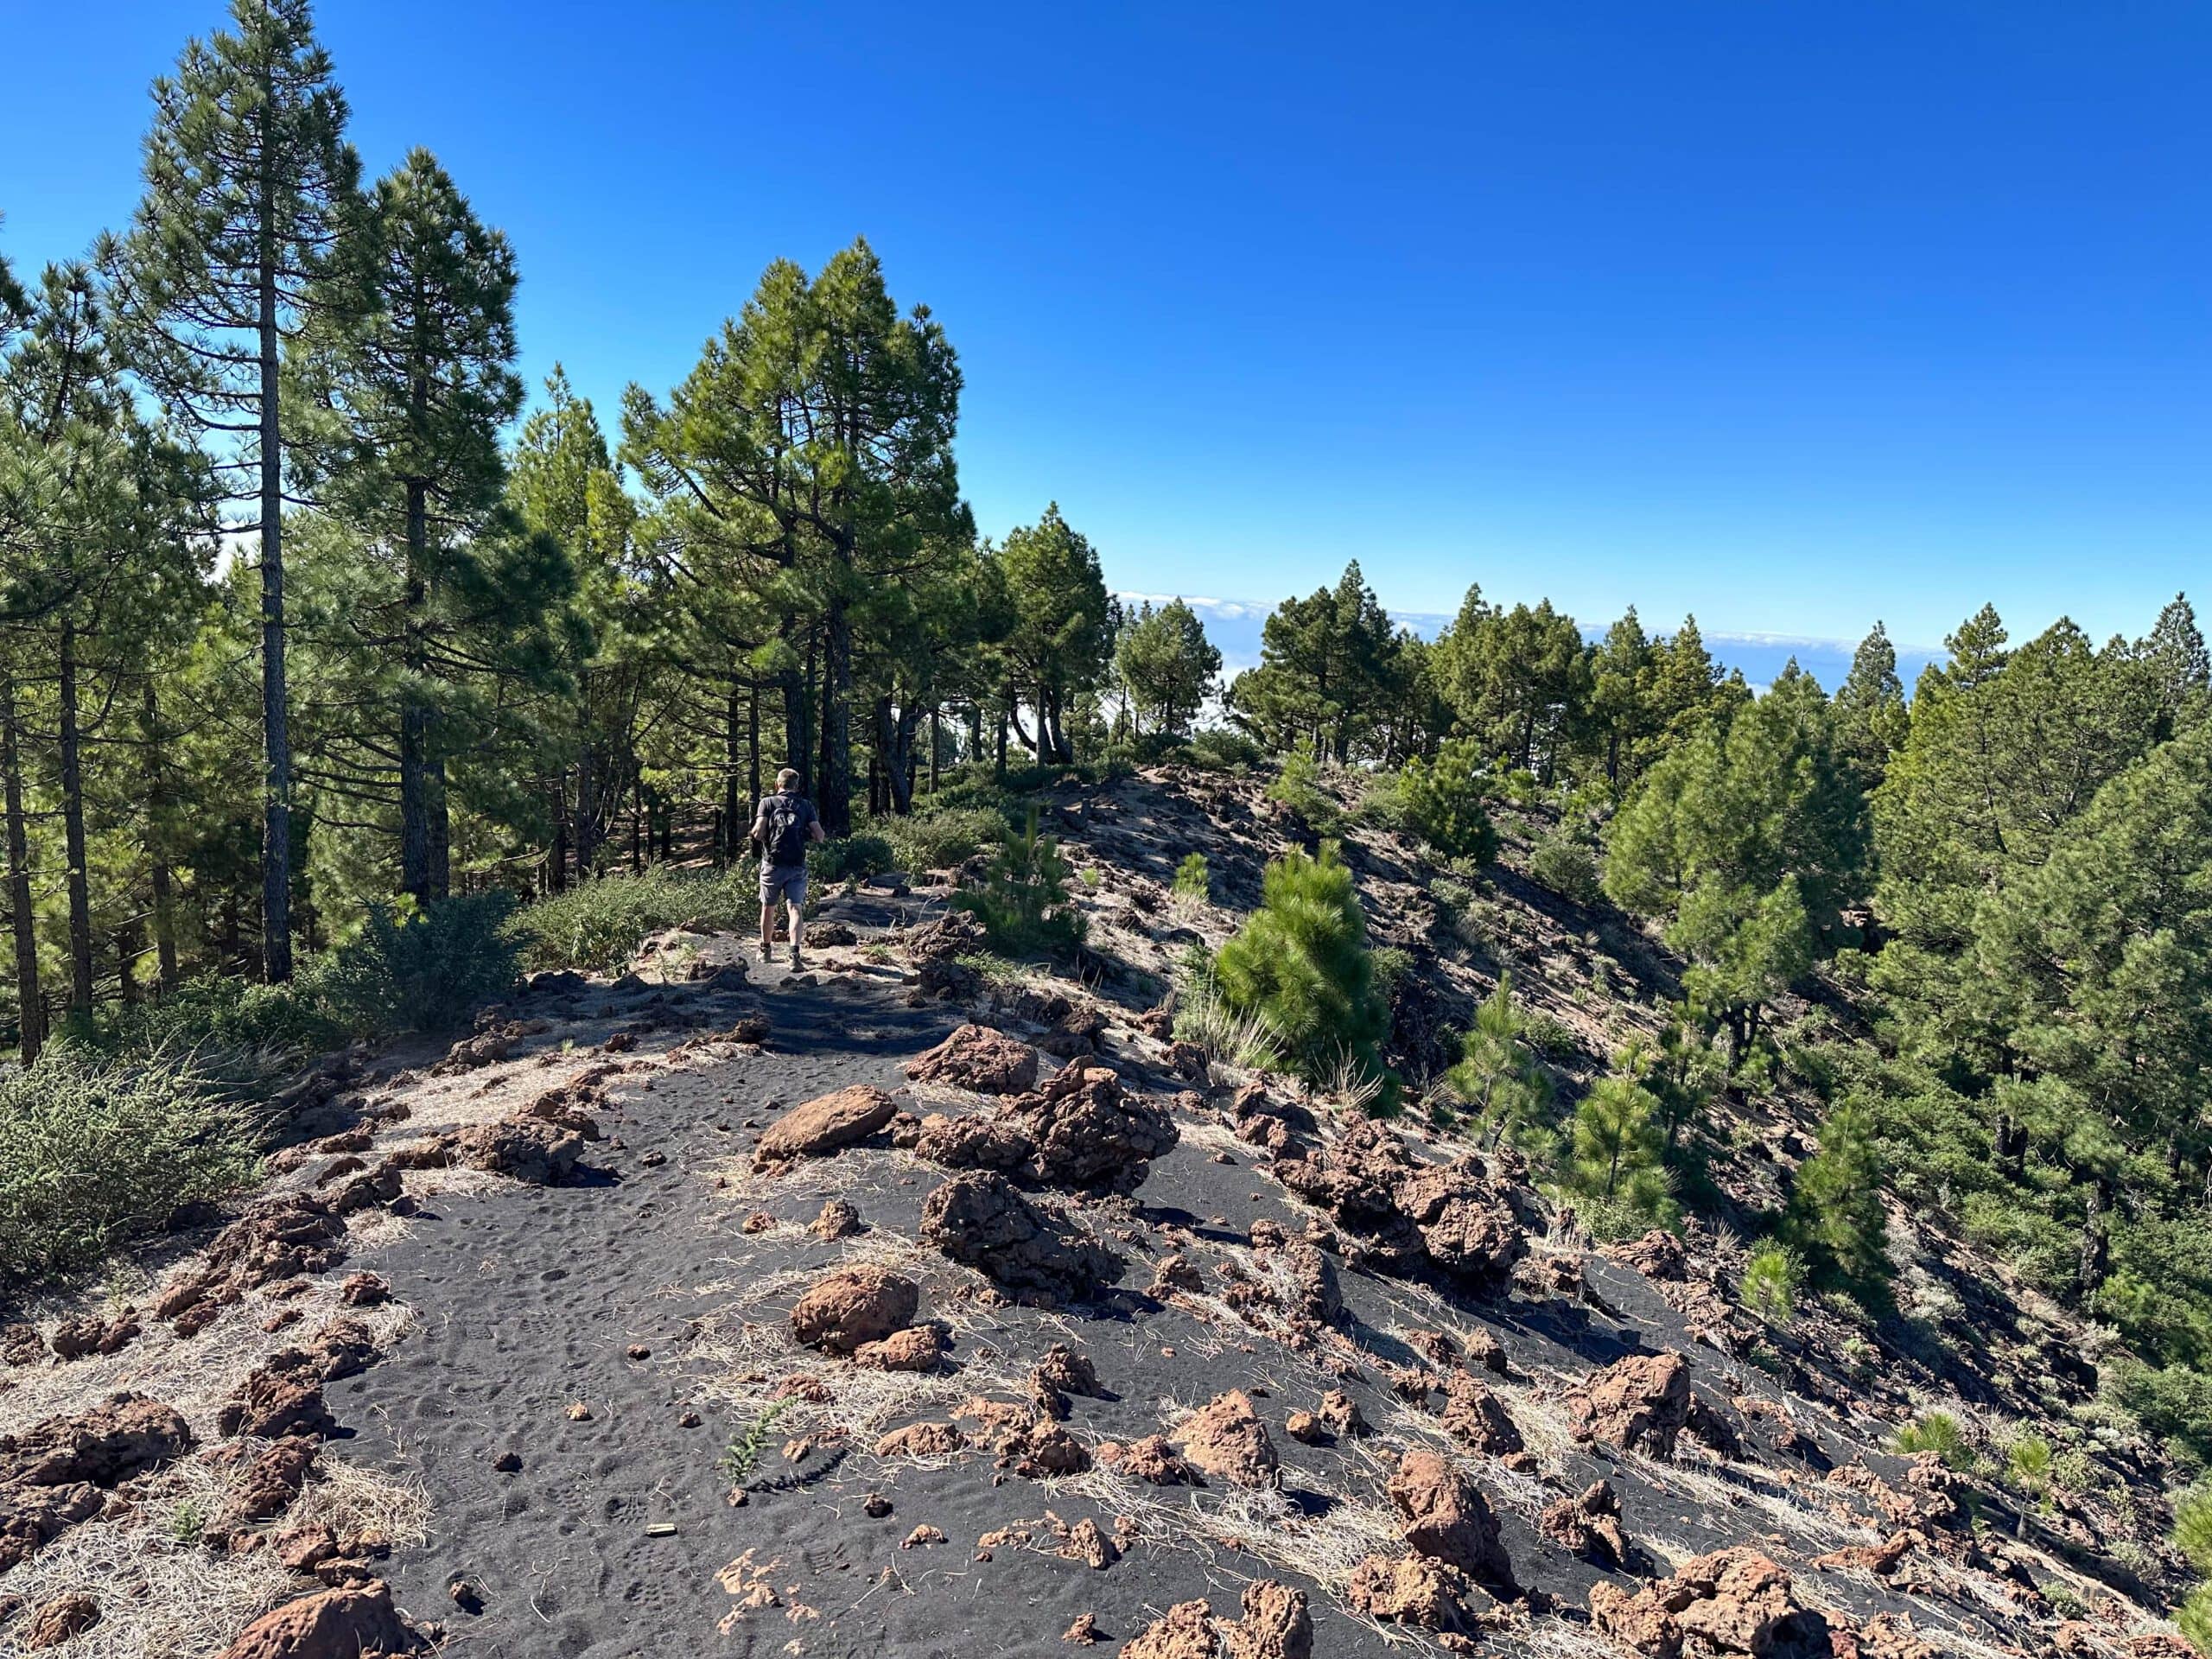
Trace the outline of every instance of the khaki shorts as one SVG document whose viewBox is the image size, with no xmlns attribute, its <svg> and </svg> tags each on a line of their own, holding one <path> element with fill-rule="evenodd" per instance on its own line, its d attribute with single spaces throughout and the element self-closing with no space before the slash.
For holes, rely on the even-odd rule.
<svg viewBox="0 0 2212 1659">
<path fill-rule="evenodd" d="M 803 907 L 806 898 L 808 874 L 804 864 L 793 867 L 772 868 L 764 861 L 760 869 L 760 901 L 764 909 L 782 899 L 794 906 Z"/>
</svg>

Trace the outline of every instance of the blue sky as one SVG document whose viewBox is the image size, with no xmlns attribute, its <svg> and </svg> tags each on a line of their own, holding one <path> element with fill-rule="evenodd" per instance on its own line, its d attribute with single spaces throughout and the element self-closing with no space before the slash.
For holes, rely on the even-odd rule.
<svg viewBox="0 0 2212 1659">
<path fill-rule="evenodd" d="M 1123 588 L 1263 601 L 1320 584 L 1354 555 L 1394 609 L 1448 613 L 1471 580 L 1504 601 L 1545 596 L 1597 627 L 1633 601 L 1651 626 L 1694 610 L 1708 632 L 1853 639 L 1879 615 L 1901 644 L 1933 644 L 1986 598 L 2023 634 L 2069 611 L 2094 632 L 2141 632 L 2212 549 L 2212 105 L 2202 95 L 2212 9 L 2184 4 L 1541 4 L 1379 8 L 773 6 L 326 0 L 319 10 L 372 173 L 427 143 L 518 248 L 525 366 L 535 378 L 558 358 L 608 415 L 626 380 L 664 391 L 774 256 L 809 265 L 865 232 L 904 302 L 926 301 L 949 328 L 968 374 L 959 454 L 980 521 L 996 534 L 1058 499 Z M 149 79 L 221 13 L 209 0 L 16 8 L 0 74 L 0 243 L 24 264 L 76 251 L 130 211 Z"/>
</svg>

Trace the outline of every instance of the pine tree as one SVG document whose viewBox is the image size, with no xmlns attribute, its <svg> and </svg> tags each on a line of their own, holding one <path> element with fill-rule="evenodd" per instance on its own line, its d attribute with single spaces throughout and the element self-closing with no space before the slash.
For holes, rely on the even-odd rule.
<svg viewBox="0 0 2212 1659">
<path fill-rule="evenodd" d="M 442 667 L 435 659 L 440 610 L 530 615 L 531 596 L 486 588 L 501 568 L 483 555 L 505 481 L 499 434 L 521 405 L 512 303 L 518 277 L 505 236 L 484 227 L 434 156 L 420 148 L 374 188 L 362 228 L 315 291 L 320 315 L 306 337 L 308 368 L 327 387 L 344 426 L 315 469 L 336 511 L 365 536 L 366 547 L 399 550 L 396 614 L 389 623 L 356 619 L 389 634 L 397 667 L 401 891 L 424 903 L 445 896 L 450 880 L 442 852 L 449 843 L 442 739 L 435 729 Z"/>
<path fill-rule="evenodd" d="M 279 387 L 283 348 L 315 309 L 316 283 L 332 258 L 356 194 L 359 162 L 343 137 L 347 107 L 314 31 L 308 0 L 232 0 L 233 31 L 188 44 L 174 73 L 155 83 L 156 118 L 145 144 L 146 190 L 129 238 L 110 252 L 131 337 L 130 359 L 165 407 L 217 444 L 227 495 L 253 503 L 253 512 L 233 528 L 257 532 L 259 543 L 263 732 L 263 961 L 271 983 L 291 978 L 292 760 L 288 721 L 283 531 L 286 454 L 293 440 Z"/>
<path fill-rule="evenodd" d="M 1349 564 L 1333 588 L 1324 588 L 1305 599 L 1287 599 L 1263 623 L 1262 664 L 1236 677 L 1225 698 L 1231 715 L 1278 750 L 1304 745 L 1319 760 L 1345 762 L 1366 745 L 1387 711 L 1401 648 L 1389 618 L 1355 561 Z"/>
<path fill-rule="evenodd" d="M 1148 717 L 1156 734 L 1182 736 L 1207 699 L 1213 695 L 1221 664 L 1221 652 L 1209 642 L 1198 614 L 1179 597 L 1154 611 L 1147 601 L 1120 638 L 1115 650 L 1115 670 L 1130 696 L 1140 726 Z"/>
<path fill-rule="evenodd" d="M 1785 1234 L 1820 1271 L 1852 1287 L 1870 1287 L 1886 1275 L 1886 1219 L 1882 1200 L 1885 1173 L 1870 1122 L 1861 1107 L 1847 1102 L 1834 1109 L 1821 1127 L 1819 1151 L 1798 1169 L 1786 1219 Z"/>
<path fill-rule="evenodd" d="M 1610 1075 L 1599 1080 L 1578 1105 L 1573 1121 L 1573 1154 L 1577 1184 L 1581 1190 L 1605 1199 L 1620 1198 L 1645 1198 L 1664 1189 L 1653 1184 L 1662 1165 L 1663 1147 L 1657 1122 L 1658 1102 L 1630 1077 Z"/>
<path fill-rule="evenodd" d="M 1853 664 L 1834 700 L 1839 741 L 1859 771 L 1866 788 L 1877 785 L 1891 753 L 1904 744 L 1910 718 L 1897 668 L 1896 652 L 1879 620 L 1854 652 Z"/>
<path fill-rule="evenodd" d="M 1515 1130 L 1536 1122 L 1551 1099 L 1550 1078 L 1525 1045 L 1526 1021 L 1513 1001 L 1511 974 L 1504 973 L 1491 995 L 1478 1007 L 1474 1025 L 1463 1035 L 1461 1057 L 1446 1075 L 1446 1085 L 1471 1110 L 1494 1142 L 1504 1140 Z"/>
<path fill-rule="evenodd" d="M 1352 874 L 1341 862 L 1332 844 L 1325 843 L 1317 857 L 1296 850 L 1269 862 L 1263 875 L 1262 904 L 1219 951 L 1215 972 L 1222 998 L 1233 1012 L 1260 1019 L 1310 1080 L 1322 1080 L 1347 1061 L 1371 1079 L 1386 1077 L 1379 1049 L 1389 1029 L 1389 1007 L 1376 981 Z"/>
<path fill-rule="evenodd" d="M 1097 553 L 1086 538 L 1069 525 L 1053 502 L 1036 524 L 1012 531 L 997 553 L 996 562 L 1012 611 L 1013 625 L 1001 649 L 1011 677 L 1005 706 L 1023 742 L 1046 763 L 1065 763 L 1075 758 L 1064 726 L 1068 710 L 1077 696 L 1101 684 L 1109 667 L 1113 645 L 1110 603 Z M 1038 728 L 1033 741 L 1020 725 L 1020 702 L 1026 698 L 1033 709 Z"/>
</svg>

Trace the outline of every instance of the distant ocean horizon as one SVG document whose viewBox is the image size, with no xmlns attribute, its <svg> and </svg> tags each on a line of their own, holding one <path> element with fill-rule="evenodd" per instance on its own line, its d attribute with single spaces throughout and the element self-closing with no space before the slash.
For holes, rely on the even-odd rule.
<svg viewBox="0 0 2212 1659">
<path fill-rule="evenodd" d="M 1739 671 L 1749 685 L 1763 691 L 1793 659 L 1831 694 L 1847 676 L 1859 641 L 1711 628 L 1700 626 L 1707 650 L 1723 670 Z M 1274 604 L 1239 600 L 1180 595 L 1204 621 L 1209 639 L 1222 653 L 1224 681 L 1260 662 L 1264 620 L 1276 607 Z M 1910 696 L 1922 669 L 1948 654 L 1941 648 L 1895 642 L 1899 675 Z M 1452 619 L 1442 613 L 1391 611 L 1393 621 L 1424 639 L 1433 639 Z M 1124 592 L 1116 594 L 1125 604 L 1164 603 L 1179 595 Z"/>
</svg>

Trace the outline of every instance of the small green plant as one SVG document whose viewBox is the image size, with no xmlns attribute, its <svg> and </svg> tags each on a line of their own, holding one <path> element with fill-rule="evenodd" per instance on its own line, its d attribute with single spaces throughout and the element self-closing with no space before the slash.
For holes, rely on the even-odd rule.
<svg viewBox="0 0 2212 1659">
<path fill-rule="evenodd" d="M 1317 836 L 1332 836 L 1341 828 L 1343 813 L 1336 800 L 1319 784 L 1319 768 L 1309 755 L 1295 753 L 1284 761 L 1281 772 L 1267 791 L 1269 798 L 1287 807 Z"/>
<path fill-rule="evenodd" d="M 29 1067 L 0 1077 L 0 1293 L 97 1262 L 117 1243 L 158 1230 L 181 1206 L 222 1198 L 251 1179 L 257 1165 L 253 1122 L 189 1057 L 120 1063 L 81 1049 L 56 1046 Z"/>
<path fill-rule="evenodd" d="M 1600 1078 L 1577 1106 L 1573 1120 L 1568 1176 L 1570 1186 L 1588 1197 L 1630 1208 L 1656 1224 L 1671 1224 L 1678 1213 L 1672 1203 L 1655 1096 L 1629 1077 L 1617 1074 Z"/>
<path fill-rule="evenodd" d="M 717 1469 L 732 1487 L 741 1486 L 751 1478 L 772 1436 L 775 1423 L 789 1408 L 792 1402 L 785 1398 L 767 1404 L 729 1441 L 718 1462 Z"/>
<path fill-rule="evenodd" d="M 1287 1057 L 1312 1082 L 1319 1083 L 1346 1058 L 1375 1077 L 1387 1077 L 1379 1048 L 1389 1028 L 1389 1008 L 1376 981 L 1374 964 L 1351 874 L 1338 859 L 1334 845 L 1325 843 L 1317 857 L 1296 850 L 1269 863 L 1264 874 L 1262 903 L 1219 953 L 1213 970 L 1222 999 L 1232 1013 L 1261 1020 L 1281 1041 Z"/>
<path fill-rule="evenodd" d="M 1930 1409 L 1897 1430 L 1893 1438 L 1893 1447 L 1899 1454 L 1911 1456 L 1933 1452 L 1948 1467 L 1962 1472 L 1972 1470 L 1976 1459 L 1963 1427 L 1953 1414 L 1939 1409 Z"/>
<path fill-rule="evenodd" d="M 1497 836 L 1490 818 L 1488 789 L 1480 773 L 1479 745 L 1471 739 L 1445 742 L 1433 760 L 1414 757 L 1400 773 L 1396 797 L 1406 829 L 1443 856 L 1484 864 L 1496 855 Z"/>
<path fill-rule="evenodd" d="M 205 1506 L 196 1499 L 186 1498 L 179 1501 L 170 1511 L 168 1529 L 172 1541 L 181 1546 L 188 1547 L 197 1544 L 204 1535 L 207 1522 L 207 1514 Z"/>
<path fill-rule="evenodd" d="M 1226 727 L 1210 727 L 1196 732 L 1188 741 L 1183 756 L 1192 764 L 1212 771 L 1239 772 L 1255 765 L 1263 758 L 1264 752 L 1258 742 L 1243 732 Z"/>
<path fill-rule="evenodd" d="M 750 869 L 716 874 L 657 865 L 637 875 L 604 875 L 543 899 L 520 912 L 511 925 L 522 949 L 523 966 L 533 970 L 560 969 L 616 972 L 627 966 L 647 936 L 693 920 L 731 931 L 747 931 L 758 919 L 758 899 Z"/>
<path fill-rule="evenodd" d="M 1502 975 L 1493 993 L 1478 1009 L 1474 1024 L 1463 1036 L 1461 1058 L 1446 1074 L 1446 1086 L 1465 1106 L 1492 1143 L 1513 1137 L 1541 1120 L 1553 1096 L 1551 1081 L 1525 1043 L 1526 1020 L 1514 1003 L 1510 973 Z"/>
<path fill-rule="evenodd" d="M 937 807 L 886 823 L 882 835 L 893 851 L 895 868 L 912 874 L 957 866 L 985 847 L 997 844 L 1009 826 L 1004 811 L 988 807 Z"/>
<path fill-rule="evenodd" d="M 1101 871 L 1096 866 L 1086 866 L 1077 873 L 1078 879 L 1086 891 L 1095 893 L 1100 888 L 1103 879 Z"/>
<path fill-rule="evenodd" d="M 1743 1306 L 1770 1325 L 1785 1328 L 1794 1315 L 1796 1298 L 1803 1285 L 1803 1265 L 1797 1254 L 1783 1244 L 1769 1242 L 1754 1252 L 1741 1279 L 1740 1294 Z"/>
<path fill-rule="evenodd" d="M 1588 906 L 1600 896 L 1599 868 L 1595 855 L 1583 840 L 1561 828 L 1548 833 L 1538 842 L 1530 857 L 1530 874 L 1540 885 L 1577 905 Z"/>
<path fill-rule="evenodd" d="M 1173 891 L 1176 898 L 1195 905 L 1205 905 L 1211 900 L 1211 873 L 1207 859 L 1203 853 L 1194 851 L 1186 855 L 1179 864 L 1173 885 Z"/>
<path fill-rule="evenodd" d="M 806 849 L 806 863 L 810 879 L 818 883 L 828 885 L 859 880 L 890 871 L 898 864 L 892 842 L 883 835 L 860 832 L 840 839 L 811 843 Z"/>
<path fill-rule="evenodd" d="M 1023 829 L 1007 833 L 986 873 L 984 887 L 956 894 L 952 905 L 977 917 L 997 949 L 1019 952 L 1069 948 L 1080 944 L 1086 932 L 1084 918 L 1071 902 L 1066 887 L 1071 871 L 1054 838 L 1039 833 L 1036 810 L 1031 809 Z"/>
<path fill-rule="evenodd" d="M 2054 1457 L 2052 1446 L 2047 1439 L 2029 1433 L 2011 1440 L 2005 1448 L 2005 1477 L 2007 1484 L 2022 1494 L 2039 1500 L 2047 1497 L 2050 1490 Z"/>
</svg>

